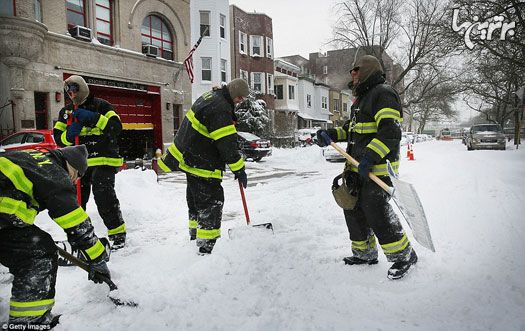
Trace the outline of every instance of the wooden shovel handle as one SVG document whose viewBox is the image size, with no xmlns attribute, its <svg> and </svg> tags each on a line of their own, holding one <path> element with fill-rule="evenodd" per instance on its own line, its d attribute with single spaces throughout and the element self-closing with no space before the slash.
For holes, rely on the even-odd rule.
<svg viewBox="0 0 525 331">
<path fill-rule="evenodd" d="M 335 149 L 343 156 L 353 165 L 357 167 L 359 166 L 359 162 L 358 162 L 353 158 L 341 147 L 334 142 L 333 141 L 329 144 Z M 369 178 L 373 180 L 376 183 L 384 190 L 391 195 L 393 194 L 393 188 L 389 186 L 378 177 L 372 173 L 370 171 L 369 176 Z"/>
</svg>

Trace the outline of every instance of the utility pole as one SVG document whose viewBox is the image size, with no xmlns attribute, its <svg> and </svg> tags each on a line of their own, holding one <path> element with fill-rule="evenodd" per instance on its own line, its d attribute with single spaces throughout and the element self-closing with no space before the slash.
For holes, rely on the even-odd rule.
<svg viewBox="0 0 525 331">
<path fill-rule="evenodd" d="M 518 102 L 517 106 L 516 104 L 515 115 L 515 124 L 514 143 L 516 147 L 516 149 L 518 149 L 521 142 L 521 130 L 523 118 L 523 113 L 525 109 L 525 86 L 521 86 L 516 92 L 513 93 L 517 96 Z"/>
</svg>

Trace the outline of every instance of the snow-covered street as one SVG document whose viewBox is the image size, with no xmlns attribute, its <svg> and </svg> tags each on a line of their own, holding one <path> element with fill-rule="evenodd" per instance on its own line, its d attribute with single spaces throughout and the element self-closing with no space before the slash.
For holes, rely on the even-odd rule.
<svg viewBox="0 0 525 331">
<path fill-rule="evenodd" d="M 390 265 L 380 251 L 379 264 L 371 266 L 345 266 L 341 259 L 351 254 L 348 234 L 341 209 L 336 205 L 330 190 L 332 179 L 342 171 L 343 163 L 326 163 L 318 146 L 292 149 L 274 149 L 273 155 L 257 163 L 247 162 L 248 184 L 246 194 L 252 223 L 273 222 L 274 235 L 246 226 L 238 185 L 229 171 L 224 179 L 225 201 L 221 237 L 211 256 L 199 256 L 194 242 L 188 240 L 185 175 L 176 172 L 158 183 L 153 171 L 127 170 L 117 174 L 117 189 L 128 232 L 128 246 L 112 255 L 109 265 L 120 296 L 139 302 L 138 308 L 115 307 L 107 297 L 108 287 L 88 282 L 86 273 L 75 267 L 59 267 L 54 314 L 63 314 L 56 330 L 394 330 L 525 330 L 525 260 L 522 255 L 525 250 L 525 145 L 518 150 L 509 144 L 506 151 L 467 151 L 460 141 L 430 141 L 414 144 L 415 161 L 406 160 L 406 146 L 402 147 L 401 179 L 414 185 L 424 206 L 436 249 L 435 254 L 415 242 L 407 225 L 403 223 L 419 256 L 419 262 L 407 277 L 397 281 L 388 280 L 386 276 Z M 42 212 L 35 223 L 52 234 L 56 240 L 65 239 L 65 233 Z M 0 321 L 7 320 L 11 285 L 0 283 Z M 92 217 L 98 236 L 106 236 L 105 228 L 91 199 L 87 212 Z M 232 227 L 236 235 L 231 240 L 226 233 Z"/>
</svg>

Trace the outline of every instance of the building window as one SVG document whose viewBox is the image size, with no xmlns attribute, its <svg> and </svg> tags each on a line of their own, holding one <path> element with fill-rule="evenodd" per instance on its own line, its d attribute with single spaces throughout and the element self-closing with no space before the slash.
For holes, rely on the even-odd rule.
<svg viewBox="0 0 525 331">
<path fill-rule="evenodd" d="M 262 36 L 251 35 L 250 38 L 251 52 L 251 56 L 259 56 L 259 57 L 263 56 L 262 52 L 262 48 L 263 38 Z"/>
<path fill-rule="evenodd" d="M 202 73 L 201 80 L 204 81 L 211 81 L 212 79 L 212 58 L 207 57 L 203 57 L 202 59 L 201 57 L 202 67 L 201 71 Z"/>
<path fill-rule="evenodd" d="M 328 66 L 323 66 L 323 74 L 328 74 Z"/>
<path fill-rule="evenodd" d="M 266 56 L 269 58 L 273 58 L 273 40 L 270 38 L 266 37 Z"/>
<path fill-rule="evenodd" d="M 208 11 L 200 11 L 200 35 L 203 36 L 210 36 L 210 12 Z"/>
<path fill-rule="evenodd" d="M 282 100 L 284 99 L 283 94 L 283 85 L 275 85 L 274 87 L 276 98 L 277 99 Z"/>
<path fill-rule="evenodd" d="M 239 31 L 239 50 L 241 54 L 247 54 L 247 34 L 241 31 Z"/>
<path fill-rule="evenodd" d="M 347 103 L 343 103 L 343 112 L 348 112 L 348 104 Z"/>
<path fill-rule="evenodd" d="M 34 2 L 35 18 L 38 22 L 42 23 L 43 22 L 42 15 L 42 7 L 41 0 L 34 0 Z"/>
<path fill-rule="evenodd" d="M 226 82 L 227 79 L 226 74 L 227 60 L 223 59 L 221 59 L 221 82 Z"/>
<path fill-rule="evenodd" d="M 321 107 L 323 109 L 327 109 L 327 105 L 328 101 L 326 96 L 322 96 L 321 101 L 322 99 L 321 104 L 322 102 Z"/>
<path fill-rule="evenodd" d="M 220 15 L 220 37 L 222 38 L 226 38 L 226 20 L 226 16 L 221 14 Z"/>
<path fill-rule="evenodd" d="M 264 73 L 260 72 L 255 72 L 251 73 L 251 86 L 253 90 L 258 91 L 264 94 L 265 92 L 265 86 Z"/>
<path fill-rule="evenodd" d="M 274 79 L 272 74 L 267 74 L 267 79 L 268 93 L 270 94 L 274 93 L 274 84 L 273 79 Z"/>
<path fill-rule="evenodd" d="M 240 78 L 245 80 L 248 84 L 249 83 L 248 72 L 244 70 L 240 69 Z"/>
<path fill-rule="evenodd" d="M 333 105 L 333 109 L 335 112 L 339 112 L 339 99 L 334 99 Z"/>
<path fill-rule="evenodd" d="M 112 30 L 112 1 L 108 0 L 96 0 L 96 22 L 97 38 L 100 43 L 107 45 L 113 45 Z"/>
<path fill-rule="evenodd" d="M 295 98 L 295 86 L 291 85 L 289 85 L 288 88 L 288 99 L 290 100 L 294 100 Z"/>
<path fill-rule="evenodd" d="M 168 60 L 173 60 L 173 53 L 174 55 L 173 44 L 174 46 L 172 35 L 167 25 L 164 20 L 157 16 L 153 15 L 148 15 L 144 20 L 141 27 L 142 43 L 144 45 L 153 45 L 158 47 L 161 51 L 161 57 Z"/>
<path fill-rule="evenodd" d="M 306 101 L 307 107 L 311 107 L 311 96 L 312 95 L 308 94 L 306 96 Z"/>
<path fill-rule="evenodd" d="M 15 0 L 3 0 L 1 1 L 0 2 L 0 16 L 16 16 Z"/>
<path fill-rule="evenodd" d="M 66 3 L 66 17 L 68 28 L 76 26 L 76 25 L 81 26 L 85 26 L 85 5 L 84 0 L 66 0 L 65 5 Z"/>
</svg>

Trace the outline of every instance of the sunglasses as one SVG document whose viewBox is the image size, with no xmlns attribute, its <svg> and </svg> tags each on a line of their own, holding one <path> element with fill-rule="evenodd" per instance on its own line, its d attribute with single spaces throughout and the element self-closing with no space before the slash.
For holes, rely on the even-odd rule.
<svg viewBox="0 0 525 331">
<path fill-rule="evenodd" d="M 361 67 L 354 67 L 353 69 L 352 67 L 351 73 L 353 71 L 358 72 L 360 68 Z"/>
<path fill-rule="evenodd" d="M 79 85 L 75 83 L 71 83 L 73 84 L 66 84 L 65 87 L 65 92 L 69 93 L 69 92 L 73 93 L 77 93 L 79 90 Z"/>
</svg>

